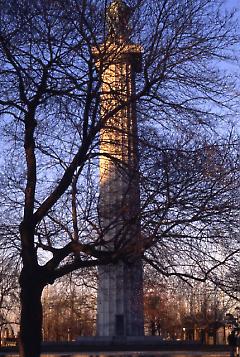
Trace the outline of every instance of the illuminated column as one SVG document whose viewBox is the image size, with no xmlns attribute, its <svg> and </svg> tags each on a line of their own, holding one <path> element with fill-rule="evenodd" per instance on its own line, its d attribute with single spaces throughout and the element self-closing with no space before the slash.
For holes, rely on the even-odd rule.
<svg viewBox="0 0 240 357">
<path fill-rule="evenodd" d="M 130 9 L 123 1 L 113 1 L 109 7 L 107 12 L 109 31 L 108 39 L 105 44 L 94 50 L 97 66 L 100 72 L 102 85 L 101 106 L 101 114 L 104 125 L 100 133 L 100 219 L 104 235 L 105 244 L 102 245 L 102 249 L 115 249 L 119 251 L 124 251 L 125 261 L 99 268 L 98 300 L 97 313 L 97 334 L 101 336 L 136 336 L 143 335 L 143 299 L 142 266 L 140 255 L 141 245 L 139 212 L 140 208 L 139 193 L 136 111 L 135 104 L 131 100 L 135 93 L 135 74 L 141 70 L 141 46 L 129 43 L 127 34 Z M 131 253 L 133 248 L 135 254 Z"/>
</svg>

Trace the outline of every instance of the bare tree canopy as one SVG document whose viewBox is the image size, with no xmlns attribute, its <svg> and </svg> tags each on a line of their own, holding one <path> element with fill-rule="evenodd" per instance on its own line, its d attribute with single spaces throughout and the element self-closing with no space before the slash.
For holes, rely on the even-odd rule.
<svg viewBox="0 0 240 357">
<path fill-rule="evenodd" d="M 0 178 L 1 217 L 0 221 L 1 239 L 0 246 L 21 251 L 22 269 L 20 278 L 22 310 L 21 317 L 21 357 L 37 357 L 40 353 L 42 315 L 41 294 L 44 287 L 62 276 L 79 268 L 105 264 L 122 259 L 129 260 L 136 255 L 136 247 L 131 246 L 122 233 L 114 249 L 107 249 L 105 238 L 106 231 L 101 225 L 98 212 L 98 180 L 99 134 L 110 118 L 129 104 L 123 100 L 119 106 L 100 116 L 101 75 L 115 54 L 108 51 L 111 46 L 106 16 L 107 2 L 89 0 L 41 1 L 11 1 L 1 1 L 0 14 L 0 103 L 2 156 L 1 165 L 3 174 Z M 221 278 L 235 268 L 239 256 L 239 141 L 234 125 L 237 106 L 237 81 L 226 68 L 226 63 L 234 63 L 234 46 L 239 40 L 234 13 L 226 13 L 219 0 L 160 0 L 131 0 L 128 4 L 131 9 L 131 18 L 129 24 L 128 43 L 138 43 L 144 51 L 142 69 L 136 79 L 136 92 L 127 101 L 138 104 L 139 140 L 142 238 L 141 254 L 144 260 L 165 276 L 176 275 L 186 280 L 193 278 L 203 281 L 209 278 L 227 291 L 232 292 L 231 283 Z M 115 160 L 121 171 L 125 166 Z M 100 56 L 96 67 L 96 50 Z M 112 95 L 119 96 L 116 90 Z"/>
</svg>

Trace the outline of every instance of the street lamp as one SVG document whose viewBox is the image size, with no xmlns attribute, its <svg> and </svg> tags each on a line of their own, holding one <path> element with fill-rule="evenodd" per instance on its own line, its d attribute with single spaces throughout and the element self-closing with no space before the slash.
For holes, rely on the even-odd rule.
<svg viewBox="0 0 240 357">
<path fill-rule="evenodd" d="M 239 329 L 240 327 L 240 308 L 238 305 L 235 309 L 236 319 L 237 328 Z"/>
<path fill-rule="evenodd" d="M 182 328 L 183 332 L 183 339 L 185 342 L 186 338 L 186 328 L 184 327 Z"/>
<path fill-rule="evenodd" d="M 68 328 L 67 331 L 67 341 L 70 342 L 71 340 L 71 328 Z"/>
</svg>

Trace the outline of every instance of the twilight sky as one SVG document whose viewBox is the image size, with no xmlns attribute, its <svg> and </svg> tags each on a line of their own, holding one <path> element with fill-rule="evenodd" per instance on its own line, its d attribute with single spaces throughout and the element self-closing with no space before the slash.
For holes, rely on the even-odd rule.
<svg viewBox="0 0 240 357">
<path fill-rule="evenodd" d="M 240 1 L 238 0 L 227 0 L 227 4 L 228 3 L 233 6 L 240 8 Z"/>
<path fill-rule="evenodd" d="M 239 10 L 240 10 L 240 0 L 225 0 L 226 6 L 226 7 L 231 8 L 235 8 Z"/>
</svg>

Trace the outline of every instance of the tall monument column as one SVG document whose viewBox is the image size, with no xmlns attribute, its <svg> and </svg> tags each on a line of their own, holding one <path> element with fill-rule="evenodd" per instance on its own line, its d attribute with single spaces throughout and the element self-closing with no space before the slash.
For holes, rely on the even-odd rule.
<svg viewBox="0 0 240 357">
<path fill-rule="evenodd" d="M 97 334 L 101 336 L 140 336 L 144 334 L 143 323 L 143 289 L 142 264 L 140 255 L 141 249 L 141 239 L 139 211 L 140 207 L 138 165 L 137 134 L 136 107 L 132 99 L 135 93 L 135 74 L 141 70 L 141 46 L 130 43 L 129 36 L 130 32 L 128 23 L 131 11 L 124 1 L 118 0 L 111 3 L 107 9 L 108 37 L 105 43 L 93 50 L 99 72 L 101 76 L 101 114 L 104 125 L 100 133 L 100 196 L 99 207 L 100 221 L 103 233 L 104 241 L 101 249 L 114 250 L 124 253 L 124 259 L 114 264 L 98 268 Z"/>
</svg>

